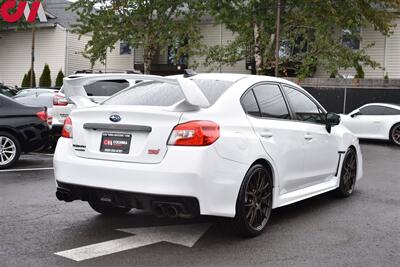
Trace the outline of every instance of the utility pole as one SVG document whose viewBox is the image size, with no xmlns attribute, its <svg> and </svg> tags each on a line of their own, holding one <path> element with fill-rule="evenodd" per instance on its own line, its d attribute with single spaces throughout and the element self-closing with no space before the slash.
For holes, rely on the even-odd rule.
<svg viewBox="0 0 400 267">
<path fill-rule="evenodd" d="M 279 59 L 280 41 L 280 21 L 281 5 L 281 1 L 279 0 L 277 0 L 277 9 L 276 28 L 276 40 L 275 59 L 275 76 L 278 77 L 279 73 Z"/>
<path fill-rule="evenodd" d="M 30 87 L 33 88 L 34 86 L 34 71 L 35 53 L 35 24 L 32 24 L 32 42 L 31 59 L 31 70 L 30 83 Z"/>
</svg>

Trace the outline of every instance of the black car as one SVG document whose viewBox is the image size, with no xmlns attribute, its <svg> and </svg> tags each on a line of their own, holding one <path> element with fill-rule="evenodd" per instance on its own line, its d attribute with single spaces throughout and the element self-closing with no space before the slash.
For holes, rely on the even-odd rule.
<svg viewBox="0 0 400 267">
<path fill-rule="evenodd" d="M 0 94 L 5 95 L 11 97 L 15 96 L 16 95 L 16 91 L 12 89 L 8 88 L 8 87 L 1 84 L 0 85 Z"/>
<path fill-rule="evenodd" d="M 10 98 L 2 95 L 0 95 L 0 169 L 6 169 L 15 163 L 19 158 L 20 154 L 39 150 L 48 147 L 50 129 L 48 123 L 49 119 L 46 107 L 36 107 L 26 106 L 16 102 Z"/>
</svg>

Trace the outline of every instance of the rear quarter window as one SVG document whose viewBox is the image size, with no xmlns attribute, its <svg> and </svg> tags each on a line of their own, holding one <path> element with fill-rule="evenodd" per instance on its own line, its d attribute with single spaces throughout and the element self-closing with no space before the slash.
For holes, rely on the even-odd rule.
<svg viewBox="0 0 400 267">
<path fill-rule="evenodd" d="M 393 108 L 387 107 L 385 110 L 385 115 L 400 115 L 400 110 L 395 109 Z"/>
</svg>

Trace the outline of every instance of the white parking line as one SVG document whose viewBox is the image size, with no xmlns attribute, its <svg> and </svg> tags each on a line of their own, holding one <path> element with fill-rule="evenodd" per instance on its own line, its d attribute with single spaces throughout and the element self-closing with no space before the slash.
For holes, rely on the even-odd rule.
<svg viewBox="0 0 400 267">
<path fill-rule="evenodd" d="M 0 170 L 0 172 L 16 172 L 33 171 L 37 171 L 50 170 L 54 170 L 54 168 L 52 167 L 48 168 L 37 168 L 21 169 L 12 169 L 4 170 Z"/>
</svg>

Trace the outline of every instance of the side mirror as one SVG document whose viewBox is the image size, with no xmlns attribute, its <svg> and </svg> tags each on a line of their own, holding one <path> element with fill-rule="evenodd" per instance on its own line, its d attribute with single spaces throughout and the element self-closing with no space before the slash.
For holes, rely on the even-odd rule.
<svg viewBox="0 0 400 267">
<path fill-rule="evenodd" d="M 326 128 L 329 133 L 331 133 L 331 131 L 332 127 L 336 126 L 340 124 L 341 118 L 338 114 L 334 113 L 327 113 L 326 116 Z"/>
<path fill-rule="evenodd" d="M 352 118 L 356 117 L 362 114 L 358 111 L 359 112 L 356 112 L 350 115 Z"/>
</svg>

